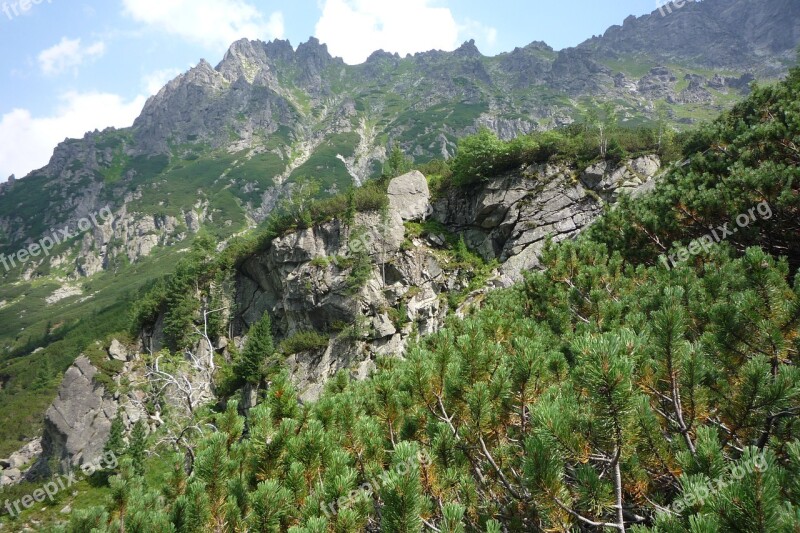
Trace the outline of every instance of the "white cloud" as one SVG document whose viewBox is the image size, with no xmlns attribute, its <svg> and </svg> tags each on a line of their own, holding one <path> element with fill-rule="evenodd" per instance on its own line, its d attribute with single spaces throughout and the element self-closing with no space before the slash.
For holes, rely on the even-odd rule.
<svg viewBox="0 0 800 533">
<path fill-rule="evenodd" d="M 81 39 L 70 39 L 63 37 L 59 43 L 41 52 L 38 57 L 39 66 L 43 74 L 50 76 L 58 75 L 70 69 L 76 69 L 86 61 L 96 59 L 102 56 L 105 52 L 105 43 L 101 41 L 96 42 L 84 47 L 81 44 Z"/>
<path fill-rule="evenodd" d="M 361 63 L 374 51 L 380 49 L 402 55 L 436 49 L 451 51 L 460 45 L 460 28 L 449 8 L 433 7 L 431 0 L 406 0 L 402 2 L 381 0 L 325 0 L 322 16 L 316 27 L 316 37 L 327 44 L 332 54 L 343 58 L 349 64 Z"/>
<path fill-rule="evenodd" d="M 131 125 L 145 103 L 145 96 L 139 96 L 128 102 L 118 95 L 94 92 L 86 93 L 69 92 L 60 96 L 61 104 L 52 116 L 35 117 L 26 109 L 15 109 L 3 115 L 0 121 L 0 182 L 12 173 L 20 177 L 47 164 L 55 146 L 66 138 L 80 138 L 87 132 L 112 126 L 117 127 L 126 127 Z"/>
<path fill-rule="evenodd" d="M 282 12 L 273 12 L 268 21 L 266 26 L 268 34 L 272 39 L 283 38 L 285 33 L 285 26 L 284 17 Z"/>
<path fill-rule="evenodd" d="M 194 43 L 197 43 L 212 49 L 225 48 L 240 38 L 265 39 L 283 38 L 285 30 L 282 12 L 275 12 L 267 20 L 258 9 L 245 0 L 123 0 L 126 14 L 136 20 Z"/>
<path fill-rule="evenodd" d="M 494 51 L 497 42 L 498 32 L 496 28 L 485 25 L 477 21 L 471 19 L 467 19 L 464 24 L 459 26 L 460 33 L 476 40 L 480 50 L 485 53 Z"/>
</svg>

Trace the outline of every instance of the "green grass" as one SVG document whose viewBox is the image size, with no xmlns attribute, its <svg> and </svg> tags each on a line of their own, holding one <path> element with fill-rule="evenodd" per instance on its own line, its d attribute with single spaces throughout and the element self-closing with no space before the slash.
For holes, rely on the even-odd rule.
<svg viewBox="0 0 800 533">
<path fill-rule="evenodd" d="M 347 158 L 353 155 L 360 139 L 359 135 L 354 132 L 334 134 L 327 138 L 303 165 L 299 166 L 291 175 L 292 180 L 301 177 L 311 177 L 319 181 L 324 190 L 335 184 L 341 191 L 351 184 L 353 180 L 344 163 L 338 159 L 337 154 Z"/>
<path fill-rule="evenodd" d="M 262 192 L 268 188 L 274 186 L 274 178 L 283 173 L 286 168 L 286 163 L 282 158 L 274 153 L 268 152 L 255 155 L 249 159 L 242 161 L 230 170 L 228 176 L 233 179 L 239 180 L 243 183 L 255 183 L 262 187 L 258 190 Z M 261 195 L 257 193 L 243 199 L 250 200 Z"/>
<path fill-rule="evenodd" d="M 15 183 L 12 189 L 0 197 L 0 217 L 20 220 L 28 235 L 42 235 L 48 229 L 44 222 L 43 213 L 47 212 L 52 200 L 49 194 L 42 194 L 47 190 L 46 185 L 52 180 L 44 175 L 33 175 Z"/>
<path fill-rule="evenodd" d="M 648 59 L 632 55 L 623 55 L 616 59 L 606 58 L 601 58 L 600 63 L 608 67 L 613 70 L 618 71 L 635 78 L 640 78 L 649 73 L 652 68 L 659 66 L 659 64 Z"/>
<path fill-rule="evenodd" d="M 0 528 L 17 528 L 28 521 L 36 519 L 37 531 L 45 530 L 69 519 L 70 514 L 62 514 L 61 510 L 68 505 L 73 509 L 86 509 L 94 506 L 107 504 L 110 500 L 112 493 L 107 480 L 108 474 L 115 474 L 113 470 L 102 471 L 87 480 L 78 469 L 75 476 L 76 482 L 66 490 L 60 491 L 56 494 L 52 502 L 48 500 L 36 504 L 29 509 L 23 511 L 18 518 L 13 519 L 6 514 L 4 507 L 5 499 L 13 502 L 43 487 L 42 482 L 35 483 L 27 482 L 0 490 L 0 501 L 3 505 L 0 509 Z M 169 473 L 171 466 L 168 458 L 154 455 L 145 459 L 145 481 L 151 486 L 161 486 Z"/>
</svg>

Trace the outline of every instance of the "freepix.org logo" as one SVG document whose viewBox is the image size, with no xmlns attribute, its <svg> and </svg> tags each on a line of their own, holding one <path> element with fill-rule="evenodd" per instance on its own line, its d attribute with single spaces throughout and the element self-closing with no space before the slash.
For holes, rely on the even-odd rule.
<svg viewBox="0 0 800 533">
<path fill-rule="evenodd" d="M 33 6 L 38 5 L 46 1 L 49 5 L 53 0 L 13 0 L 3 2 L 0 10 L 11 20 L 24 14 L 31 10 Z"/>
<path fill-rule="evenodd" d="M 656 5 L 662 17 L 666 16 L 672 13 L 674 9 L 679 9 L 685 6 L 691 0 L 657 0 Z"/>
<path fill-rule="evenodd" d="M 32 243 L 10 255 L 0 254 L 0 261 L 6 272 L 42 255 L 48 257 L 54 247 L 70 240 L 94 228 L 100 227 L 113 218 L 113 213 L 107 205 L 97 213 L 88 214 L 88 218 L 80 219 L 75 228 L 67 225 L 62 228 L 52 229 L 50 233 L 37 242 Z"/>
<path fill-rule="evenodd" d="M 770 220 L 773 215 L 772 209 L 768 202 L 764 201 L 749 209 L 747 213 L 738 214 L 734 222 L 728 222 L 716 228 L 710 228 L 710 233 L 692 241 L 688 246 L 678 248 L 670 255 L 664 254 L 660 256 L 660 262 L 669 269 L 674 267 L 681 263 L 686 261 L 702 252 L 709 253 L 713 245 L 721 242 L 735 235 L 740 229 L 744 229 L 759 220 Z"/>
<path fill-rule="evenodd" d="M 113 452 L 109 451 L 95 461 L 87 463 L 81 466 L 79 471 L 72 471 L 56 478 L 46 483 L 29 494 L 14 501 L 5 500 L 3 507 L 12 518 L 20 515 L 24 510 L 29 509 L 37 503 L 42 503 L 46 500 L 53 502 L 58 493 L 69 489 L 75 484 L 92 476 L 97 472 L 116 469 L 119 464 L 117 457 Z"/>
</svg>

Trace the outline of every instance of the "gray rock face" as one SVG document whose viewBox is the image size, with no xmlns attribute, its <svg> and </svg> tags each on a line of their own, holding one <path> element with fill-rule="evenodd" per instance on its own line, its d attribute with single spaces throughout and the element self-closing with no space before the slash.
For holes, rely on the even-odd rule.
<svg viewBox="0 0 800 533">
<path fill-rule="evenodd" d="M 390 209 L 398 213 L 403 221 L 416 221 L 421 220 L 427 215 L 430 202 L 430 193 L 426 177 L 418 171 L 413 171 L 390 181 L 388 188 L 388 194 Z"/>
<path fill-rule="evenodd" d="M 234 324 L 234 334 L 241 335 L 266 312 L 270 313 L 278 338 L 287 338 L 299 332 L 311 330 L 324 333 L 330 338 L 327 348 L 314 353 L 295 354 L 288 362 L 303 399 L 312 399 L 318 394 L 327 378 L 343 368 L 364 376 L 376 355 L 400 355 L 409 338 L 419 332 L 430 332 L 440 328 L 448 307 L 438 295 L 450 287 L 466 287 L 466 273 L 440 266 L 435 249 L 419 240 L 411 250 L 401 249 L 406 234 L 399 211 L 391 209 L 387 217 L 377 213 L 359 213 L 350 229 L 337 222 L 333 222 L 274 239 L 269 249 L 245 262 L 240 269 L 237 281 L 236 308 L 240 310 Z M 352 260 L 362 254 L 369 257 L 373 269 L 366 279 L 354 284 Z M 422 190 L 416 195 L 405 196 L 410 203 L 419 207 L 416 213 L 426 204 L 427 190 Z"/>
<path fill-rule="evenodd" d="M 21 448 L 7 459 L 0 460 L 0 487 L 11 485 L 15 484 L 23 480 L 25 473 L 25 468 L 41 455 L 42 451 L 41 439 L 38 438 L 31 441 Z"/>
<path fill-rule="evenodd" d="M 674 94 L 674 89 L 677 79 L 670 70 L 664 67 L 657 67 L 652 69 L 649 73 L 640 80 L 638 84 L 638 91 L 642 94 L 650 98 L 663 98 Z"/>
<path fill-rule="evenodd" d="M 502 264 L 488 288 L 506 286 L 521 279 L 524 272 L 539 266 L 539 255 L 548 237 L 557 242 L 573 237 L 600 215 L 605 204 L 615 202 L 622 193 L 633 193 L 651 181 L 660 168 L 658 157 L 650 156 L 613 165 L 604 162 L 582 171 L 563 165 L 538 165 L 465 189 L 455 190 L 429 207 L 430 197 L 425 177 L 416 172 L 394 179 L 389 186 L 390 209 L 386 217 L 376 213 L 360 213 L 351 228 L 332 222 L 276 238 L 265 252 L 248 259 L 239 270 L 234 308 L 239 310 L 233 329 L 240 336 L 265 313 L 270 313 L 278 338 L 287 338 L 299 332 L 316 331 L 329 336 L 326 348 L 292 355 L 286 363 L 304 400 L 316 399 L 326 380 L 340 370 L 348 370 L 357 376 L 367 375 L 377 355 L 401 355 L 409 339 L 438 331 L 449 311 L 444 294 L 467 287 L 470 273 L 451 267 L 439 249 L 447 246 L 443 237 L 431 234 L 427 239 L 407 239 L 404 222 L 430 216 L 464 238 L 487 259 L 498 259 Z M 361 286 L 352 287 L 350 259 L 361 253 L 368 255 L 373 269 Z"/>
<path fill-rule="evenodd" d="M 113 339 L 109 348 L 108 351 L 110 358 L 119 361 L 124 362 L 128 361 L 129 356 L 126 348 L 117 340 Z"/>
<path fill-rule="evenodd" d="M 612 26 L 602 36 L 593 38 L 579 46 L 584 49 L 592 50 L 606 57 L 619 57 L 624 55 L 645 53 L 664 64 L 672 63 L 675 58 L 689 59 L 692 64 L 714 68 L 729 67 L 739 69 L 750 65 L 764 71 L 780 68 L 779 61 L 773 54 L 778 51 L 788 59 L 795 56 L 787 44 L 800 36 L 800 3 L 793 0 L 710 0 L 698 1 L 688 0 L 679 7 L 671 2 L 658 2 L 665 5 L 642 17 L 629 17 L 622 26 Z"/>
<path fill-rule="evenodd" d="M 506 286 L 521 280 L 524 272 L 538 267 L 540 253 L 549 237 L 555 242 L 572 238 L 601 214 L 604 204 L 616 202 L 621 194 L 637 194 L 639 189 L 651 183 L 661 167 L 657 156 L 647 156 L 615 165 L 603 161 L 582 171 L 564 165 L 545 165 L 535 166 L 491 180 L 481 187 L 465 191 L 455 191 L 433 205 L 433 218 L 465 236 L 468 245 L 477 250 L 488 260 L 497 259 L 502 262 L 499 275 L 500 284 Z"/>
<path fill-rule="evenodd" d="M 101 456 L 111 428 L 111 423 L 117 412 L 117 403 L 107 395 L 104 387 L 94 382 L 93 377 L 97 374 L 97 370 L 86 357 L 80 356 L 66 372 L 56 399 L 47 411 L 45 417 L 45 428 L 42 440 L 42 458 L 34 468 L 36 475 L 51 475 L 57 472 L 64 473 L 75 467 L 97 461 Z"/>
<path fill-rule="evenodd" d="M 22 472 L 17 468 L 9 468 L 4 470 L 0 476 L 0 487 L 12 485 L 16 484 L 22 480 Z"/>
</svg>

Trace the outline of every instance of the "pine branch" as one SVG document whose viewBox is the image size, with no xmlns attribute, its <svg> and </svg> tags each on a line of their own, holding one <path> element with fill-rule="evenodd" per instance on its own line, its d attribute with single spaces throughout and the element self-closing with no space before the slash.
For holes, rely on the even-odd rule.
<svg viewBox="0 0 800 533">
<path fill-rule="evenodd" d="M 616 523 L 604 522 L 599 522 L 591 520 L 579 514 L 566 505 L 556 496 L 552 496 L 553 499 L 560 508 L 584 524 L 594 527 L 605 527 L 620 530 L 620 525 Z"/>
<path fill-rule="evenodd" d="M 479 436 L 478 439 L 484 455 L 490 463 L 499 477 L 506 490 L 516 499 L 522 501 L 526 501 L 529 499 L 527 496 L 523 497 L 513 488 L 505 475 L 497 464 L 493 457 L 488 450 L 482 436 Z"/>
</svg>

